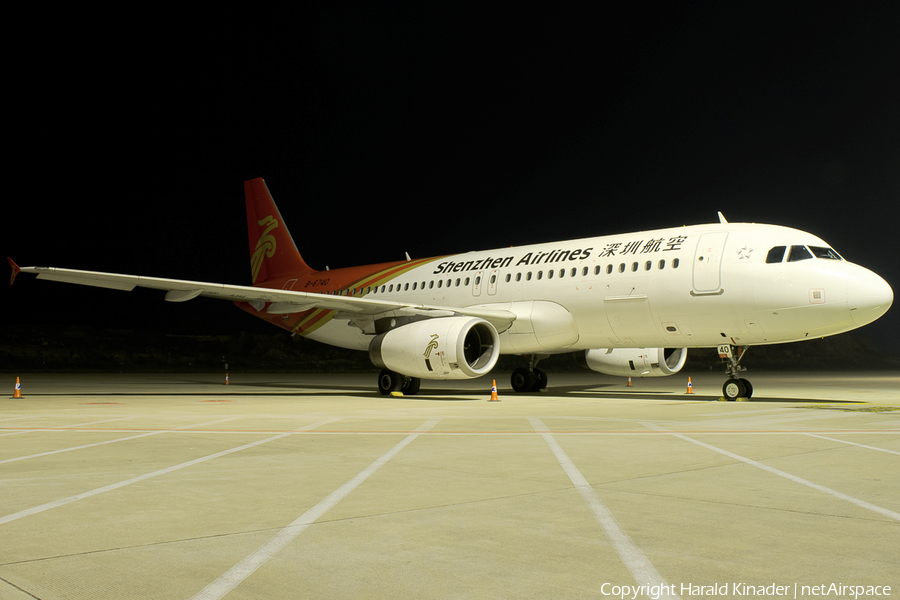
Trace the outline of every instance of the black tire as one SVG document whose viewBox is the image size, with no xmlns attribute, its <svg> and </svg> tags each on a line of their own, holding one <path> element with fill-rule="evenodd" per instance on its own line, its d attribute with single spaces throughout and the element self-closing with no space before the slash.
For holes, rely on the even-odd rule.
<svg viewBox="0 0 900 600">
<path fill-rule="evenodd" d="M 535 384 L 535 375 L 528 368 L 518 368 L 513 371 L 511 378 L 511 384 L 514 390 L 519 393 L 532 391 Z"/>
<path fill-rule="evenodd" d="M 400 391 L 405 395 L 413 395 L 417 394 L 420 388 L 421 384 L 421 379 L 412 377 L 404 377 L 401 385 L 400 386 Z"/>
<path fill-rule="evenodd" d="M 723 396 L 728 400 L 735 400 L 739 397 L 745 397 L 746 391 L 742 380 L 738 379 L 728 379 L 723 386 Z"/>
<path fill-rule="evenodd" d="M 545 371 L 538 369 L 534 369 L 535 382 L 532 391 L 539 392 L 539 391 L 547 388 L 548 384 L 548 377 Z"/>
<path fill-rule="evenodd" d="M 379 373 L 378 380 L 378 390 L 381 395 L 388 396 L 399 387 L 402 377 L 396 373 L 388 370 L 383 370 Z"/>
<path fill-rule="evenodd" d="M 753 391 L 753 387 L 751 383 L 746 379 L 738 379 L 743 384 L 745 393 L 743 397 L 748 399 L 752 397 Z"/>
</svg>

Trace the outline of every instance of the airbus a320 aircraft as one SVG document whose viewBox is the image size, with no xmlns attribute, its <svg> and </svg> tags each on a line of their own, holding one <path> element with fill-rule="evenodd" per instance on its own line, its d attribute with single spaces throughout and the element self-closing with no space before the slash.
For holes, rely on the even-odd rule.
<svg viewBox="0 0 900 600">
<path fill-rule="evenodd" d="M 841 333 L 870 323 L 885 313 L 893 303 L 892 289 L 879 275 L 845 260 L 822 239 L 799 230 L 774 225 L 728 223 L 719 212 L 719 223 L 648 231 L 323 271 L 314 270 L 304 262 L 262 178 L 245 182 L 252 287 L 42 267 L 21 268 L 43 279 L 122 290 L 142 287 L 166 290 L 166 301 L 183 302 L 201 296 L 230 300 L 243 310 L 291 332 L 335 346 L 368 351 L 371 361 L 381 369 L 377 385 L 381 394 L 418 392 L 421 379 L 467 379 L 491 372 L 501 354 L 524 355 L 528 363 L 512 373 L 512 387 L 518 392 L 545 389 L 548 377 L 536 364 L 550 354 L 584 351 L 590 369 L 612 375 L 647 377 L 674 375 L 685 365 L 687 347 L 716 348 L 726 361 L 725 398 L 751 397 L 752 385 L 741 376 L 741 359 L 749 346 L 800 341 Z M 19 269 L 10 258 L 14 278 Z"/>
</svg>

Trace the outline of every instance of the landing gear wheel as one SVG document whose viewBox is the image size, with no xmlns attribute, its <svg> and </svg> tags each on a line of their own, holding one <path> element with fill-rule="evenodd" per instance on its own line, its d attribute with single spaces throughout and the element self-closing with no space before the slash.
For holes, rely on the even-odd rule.
<svg viewBox="0 0 900 600">
<path fill-rule="evenodd" d="M 532 391 L 538 392 L 543 389 L 546 389 L 548 384 L 548 378 L 546 372 L 540 369 L 534 369 L 533 371 L 535 382 L 532 388 Z"/>
<path fill-rule="evenodd" d="M 378 390 L 381 395 L 388 396 L 399 387 L 403 376 L 398 375 L 398 374 L 388 370 L 383 370 L 379 373 L 378 380 Z"/>
<path fill-rule="evenodd" d="M 723 395 L 726 400 L 735 400 L 739 398 L 749 399 L 753 393 L 753 386 L 747 379 L 739 378 L 738 374 L 747 370 L 740 366 L 740 362 L 748 348 L 746 347 L 733 347 L 726 344 L 718 346 L 718 351 L 719 355 L 726 363 L 726 375 L 728 378 L 723 387 Z"/>
<path fill-rule="evenodd" d="M 746 381 L 739 379 L 728 379 L 723 386 L 723 396 L 728 400 L 735 400 L 739 397 L 746 397 L 746 390 L 743 382 Z"/>
<path fill-rule="evenodd" d="M 514 370 L 511 377 L 511 384 L 514 390 L 519 393 L 532 391 L 534 388 L 536 380 L 535 374 L 527 368 L 521 367 Z"/>
<path fill-rule="evenodd" d="M 417 394 L 420 388 L 421 382 L 421 378 L 407 377 L 403 377 L 403 380 L 400 386 L 400 391 L 405 395 L 413 395 Z"/>
</svg>

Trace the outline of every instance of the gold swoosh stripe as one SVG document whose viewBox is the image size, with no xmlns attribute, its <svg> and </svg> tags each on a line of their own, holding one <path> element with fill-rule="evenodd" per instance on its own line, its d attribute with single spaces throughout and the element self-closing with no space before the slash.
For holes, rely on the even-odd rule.
<svg viewBox="0 0 900 600">
<path fill-rule="evenodd" d="M 372 285 L 376 287 L 392 280 L 424 264 L 438 260 L 440 258 L 428 258 L 401 264 L 390 267 L 369 275 L 349 285 L 348 288 L 352 289 L 365 287 Z"/>
</svg>

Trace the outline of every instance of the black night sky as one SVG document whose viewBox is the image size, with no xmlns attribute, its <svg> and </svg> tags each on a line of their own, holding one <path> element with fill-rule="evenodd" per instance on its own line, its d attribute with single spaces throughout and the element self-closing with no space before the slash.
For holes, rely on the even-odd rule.
<svg viewBox="0 0 900 600">
<path fill-rule="evenodd" d="M 753 3 L 628 4 L 632 8 L 490 8 L 460 3 L 317 3 L 276 11 L 166 13 L 66 11 L 11 18 L 24 38 L 7 58 L 7 152 L 12 155 L 3 214 L 4 251 L 18 263 L 249 284 L 249 260 L 242 181 L 264 176 L 305 260 L 320 269 L 431 255 L 712 221 L 719 209 L 731 220 L 787 225 L 815 233 L 846 257 L 877 272 L 900 290 L 900 4 L 790 3 L 764 10 Z M 233 332 L 256 324 L 231 304 L 201 299 L 182 305 L 165 304 L 159 291 L 124 293 L 42 282 L 24 274 L 3 293 L 4 315 L 18 323 L 111 325 L 118 328 Z M 896 305 L 869 333 L 881 344 L 900 329 Z"/>
</svg>

